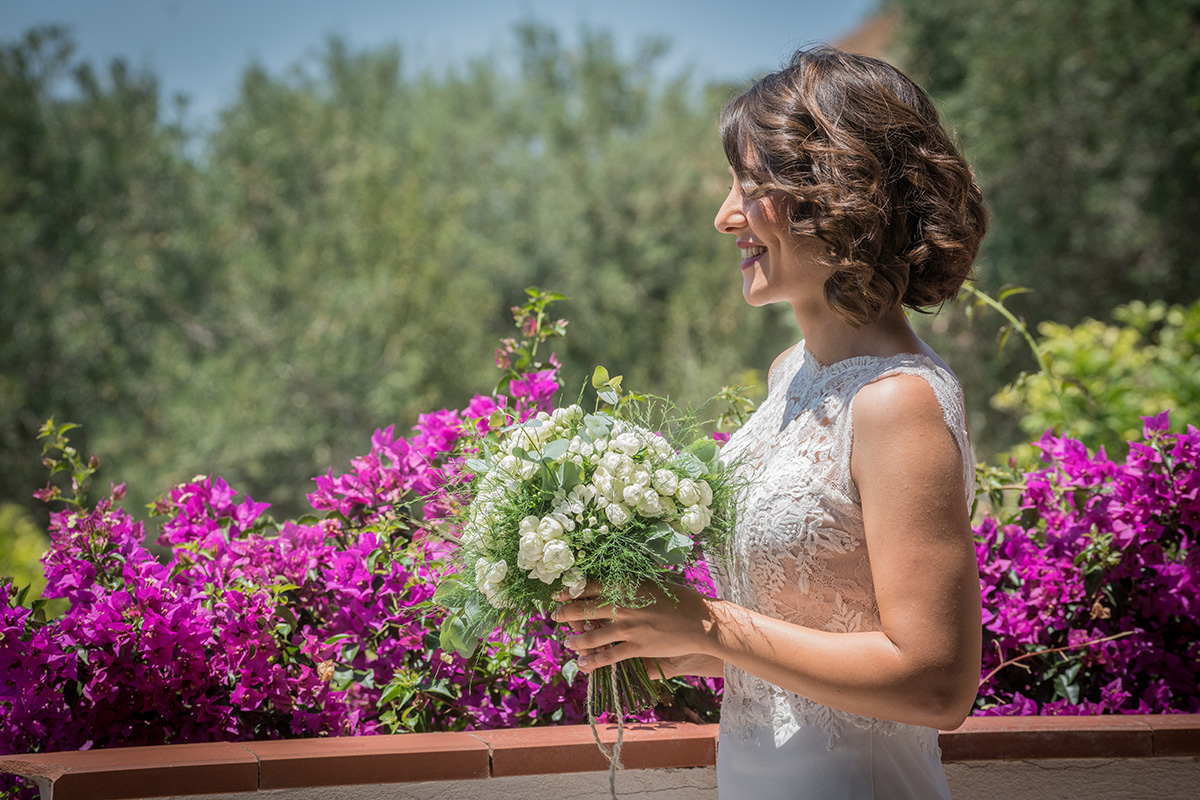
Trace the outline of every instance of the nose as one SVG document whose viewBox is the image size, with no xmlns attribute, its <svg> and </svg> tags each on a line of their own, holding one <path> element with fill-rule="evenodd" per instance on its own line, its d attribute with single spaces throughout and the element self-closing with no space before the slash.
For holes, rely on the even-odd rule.
<svg viewBox="0 0 1200 800">
<path fill-rule="evenodd" d="M 747 220 L 743 206 L 741 193 L 735 184 L 730 190 L 719 210 L 713 224 L 720 233 L 733 233 L 747 226 Z"/>
</svg>

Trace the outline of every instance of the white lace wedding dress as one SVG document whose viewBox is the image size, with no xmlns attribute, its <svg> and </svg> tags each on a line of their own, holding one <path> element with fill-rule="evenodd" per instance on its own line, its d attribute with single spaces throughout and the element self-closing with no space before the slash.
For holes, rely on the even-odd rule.
<svg viewBox="0 0 1200 800">
<path fill-rule="evenodd" d="M 741 460 L 750 483 L 742 521 L 715 579 L 721 597 L 763 614 L 816 629 L 848 632 L 880 629 L 859 497 L 849 471 L 853 398 L 861 386 L 898 372 L 917 375 L 932 385 L 962 454 L 968 505 L 973 495 L 974 475 L 960 385 L 948 369 L 927 357 L 908 353 L 886 358 L 859 357 L 823 366 L 800 343 L 772 372 L 767 400 L 723 448 L 728 456 Z M 771 800 L 778 798 L 821 800 L 949 798 L 935 729 L 850 714 L 819 704 L 726 664 L 717 767 L 721 800 Z"/>
</svg>

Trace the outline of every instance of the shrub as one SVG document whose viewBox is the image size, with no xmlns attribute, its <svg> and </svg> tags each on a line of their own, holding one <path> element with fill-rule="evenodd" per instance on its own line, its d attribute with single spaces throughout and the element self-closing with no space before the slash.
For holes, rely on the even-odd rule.
<svg viewBox="0 0 1200 800">
<path fill-rule="evenodd" d="M 982 681 L 977 706 L 981 714 L 1056 714 L 1198 712 L 1200 702 L 1194 690 L 1200 678 L 1200 553 L 1196 540 L 1200 527 L 1200 431 L 1189 425 L 1185 433 L 1170 433 L 1167 413 L 1144 418 L 1144 441 L 1131 442 L 1123 463 L 1110 460 L 1102 448 L 1092 455 L 1079 441 L 1046 433 L 1037 443 L 1047 464 L 1015 481 L 1021 492 L 1019 509 L 1005 519 L 986 517 L 976 528 L 984 601 L 985 644 Z M 995 506 L 1002 505 L 995 474 L 985 475 Z"/>
</svg>

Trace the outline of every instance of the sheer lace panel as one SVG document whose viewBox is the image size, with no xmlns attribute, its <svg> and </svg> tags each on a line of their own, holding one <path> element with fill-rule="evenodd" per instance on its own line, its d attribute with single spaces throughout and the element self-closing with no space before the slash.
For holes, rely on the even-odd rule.
<svg viewBox="0 0 1200 800">
<path fill-rule="evenodd" d="M 919 376 L 932 386 L 960 450 L 968 506 L 973 498 L 974 472 L 961 389 L 951 372 L 923 355 L 905 354 L 884 358 L 858 357 L 823 367 L 799 344 L 771 373 L 767 400 L 725 446 L 726 455 L 741 462 L 749 481 L 742 521 L 715 577 L 719 593 L 726 599 L 766 615 L 821 630 L 849 632 L 881 629 L 858 494 L 851 478 L 852 402 L 861 386 L 899 372 Z M 727 665 L 721 727 L 744 734 L 757 727 L 770 727 L 781 744 L 801 726 L 820 726 L 834 739 L 846 724 L 890 734 L 903 730 L 917 737 L 924 750 L 937 752 L 936 730 L 853 715 L 823 706 Z"/>
</svg>

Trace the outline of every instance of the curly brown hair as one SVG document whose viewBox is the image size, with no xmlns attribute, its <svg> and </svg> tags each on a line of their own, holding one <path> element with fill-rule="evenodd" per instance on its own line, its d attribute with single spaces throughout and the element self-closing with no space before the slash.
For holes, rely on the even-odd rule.
<svg viewBox="0 0 1200 800">
<path fill-rule="evenodd" d="M 748 197 L 761 197 L 773 193 L 784 198 L 793 235 L 817 237 L 829 247 L 827 264 L 834 269 L 823 290 L 830 307 L 855 326 L 869 324 L 898 303 L 923 311 L 953 298 L 970 273 L 989 220 L 980 190 L 927 94 L 899 70 L 880 60 L 823 46 L 797 52 L 786 67 L 765 77 L 727 105 L 719 116 L 725 154 Z"/>
</svg>

